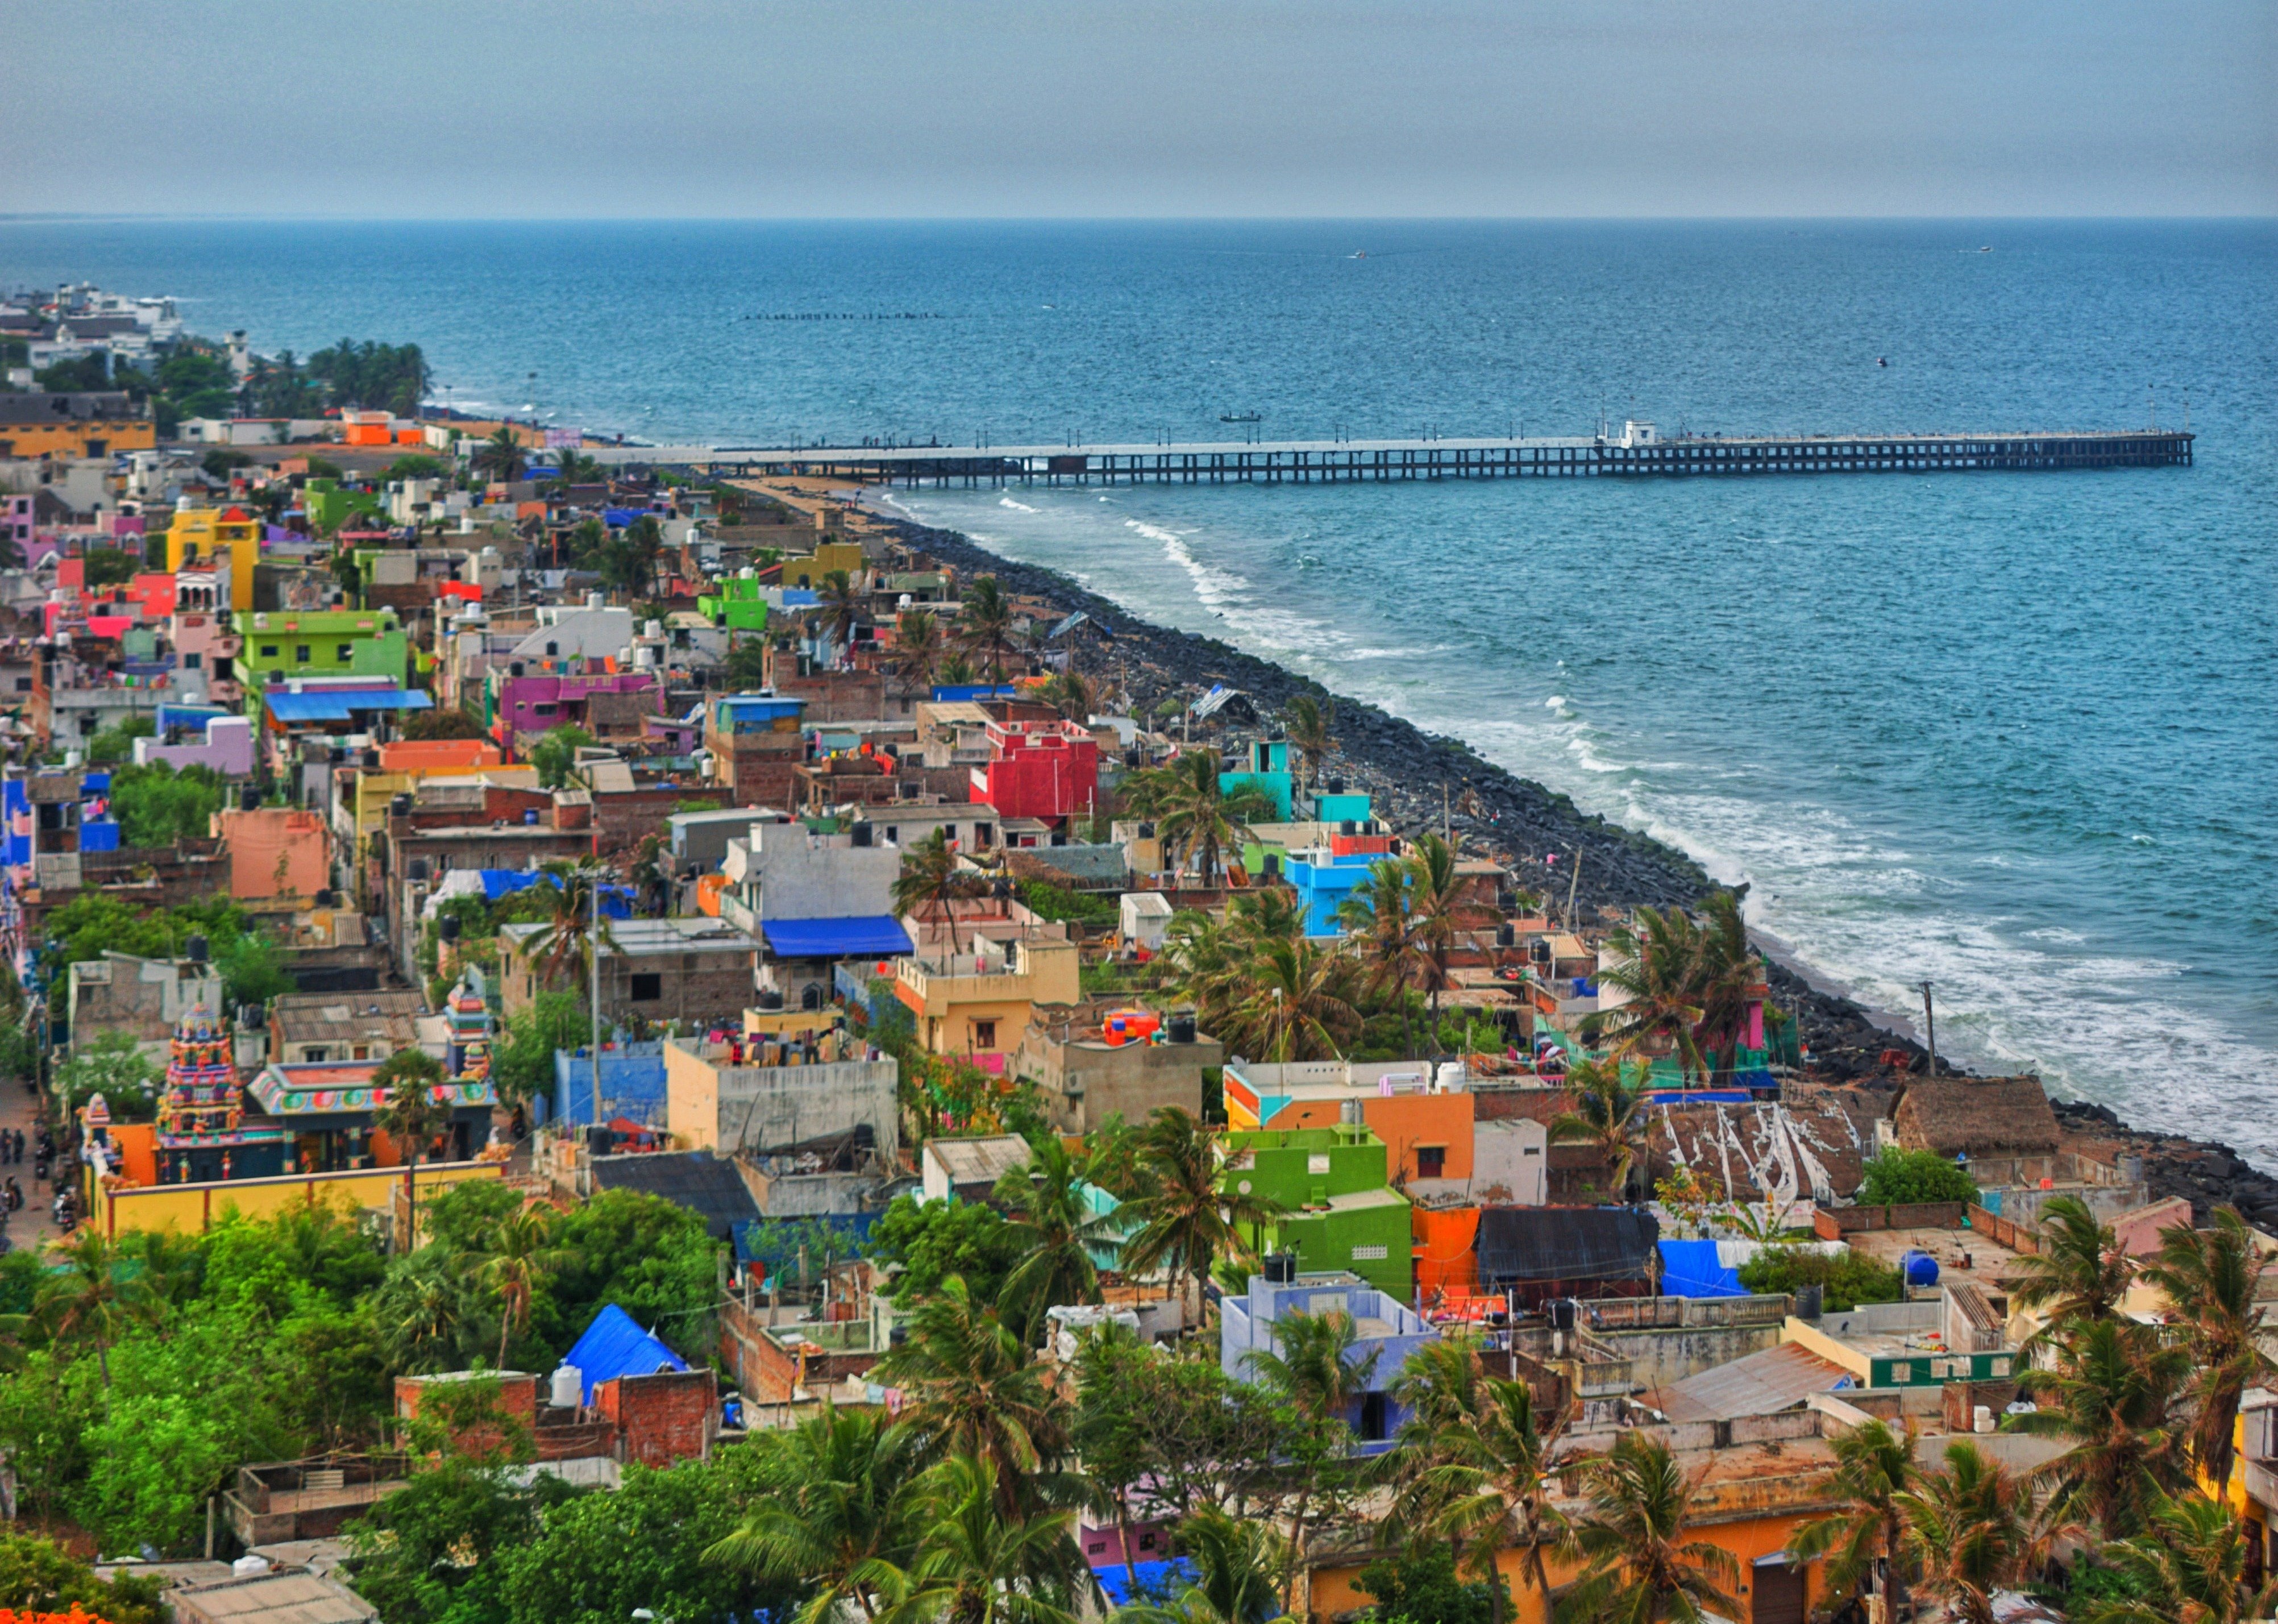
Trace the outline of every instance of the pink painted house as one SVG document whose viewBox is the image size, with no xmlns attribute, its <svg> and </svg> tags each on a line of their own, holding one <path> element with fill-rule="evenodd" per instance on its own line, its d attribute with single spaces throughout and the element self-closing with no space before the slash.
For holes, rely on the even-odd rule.
<svg viewBox="0 0 2278 1624">
<path fill-rule="evenodd" d="M 331 885 L 327 829 L 317 812 L 298 808 L 265 806 L 248 811 L 229 807 L 214 816 L 213 832 L 224 842 L 230 859 L 232 898 L 248 900 L 283 897 L 309 897 Z"/>
<path fill-rule="evenodd" d="M 524 675 L 494 670 L 486 678 L 489 727 L 492 737 L 511 750 L 518 736 L 540 735 L 559 725 L 578 726 L 600 738 L 607 724 L 593 715 L 595 699 L 610 700 L 611 721 L 619 720 L 626 710 L 661 715 L 664 695 L 655 673 L 649 671 L 550 671 L 525 667 Z"/>
</svg>

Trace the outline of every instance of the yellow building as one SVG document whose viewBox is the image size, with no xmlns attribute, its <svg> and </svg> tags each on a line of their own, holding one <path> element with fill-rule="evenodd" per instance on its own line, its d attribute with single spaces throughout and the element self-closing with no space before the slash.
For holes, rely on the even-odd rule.
<svg viewBox="0 0 2278 1624">
<path fill-rule="evenodd" d="M 264 1219 L 333 1202 L 376 1215 L 389 1214 L 406 1188 L 406 1170 L 400 1166 L 190 1184 L 131 1184 L 115 1177 L 96 1180 L 89 1221 L 106 1239 L 134 1232 L 174 1231 L 199 1235 L 232 1212 L 250 1219 Z M 504 1174 L 501 1162 L 478 1161 L 421 1164 L 415 1172 L 418 1200 L 423 1206 L 455 1185 L 473 1179 L 496 1179 Z"/>
<path fill-rule="evenodd" d="M 811 556 L 788 557 L 782 561 L 780 583 L 784 587 L 820 590 L 832 571 L 845 571 L 851 578 L 859 577 L 864 567 L 863 549 L 859 542 L 829 541 L 819 543 Z"/>
<path fill-rule="evenodd" d="M 56 393 L 39 391 L 0 393 L 0 457 L 27 459 L 53 456 L 76 460 L 106 457 L 121 452 L 152 448 L 156 443 L 154 421 L 136 412 L 126 394 L 108 392 Z"/>
<path fill-rule="evenodd" d="M 167 572 L 178 573 L 185 568 L 217 568 L 223 550 L 228 553 L 232 609 L 235 611 L 249 611 L 254 606 L 255 570 L 260 557 L 261 520 L 241 507 L 223 509 L 177 509 L 167 531 Z"/>
<path fill-rule="evenodd" d="M 994 1071 L 1020 1046 L 1036 1004 L 1074 1004 L 1082 1001 L 1078 947 L 1065 938 L 1036 937 L 998 942 L 983 938 L 975 941 L 975 953 L 908 956 L 896 960 L 895 996 L 913 1013 L 918 1039 L 930 1053 L 967 1057 Z"/>
</svg>

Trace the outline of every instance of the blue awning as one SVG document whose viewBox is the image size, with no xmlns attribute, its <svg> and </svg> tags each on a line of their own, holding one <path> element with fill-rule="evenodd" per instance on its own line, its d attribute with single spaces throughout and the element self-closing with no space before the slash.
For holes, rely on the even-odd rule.
<svg viewBox="0 0 2278 1624">
<path fill-rule="evenodd" d="M 579 1372 L 585 1405 L 592 1405 L 597 1383 L 623 1376 L 654 1375 L 661 1371 L 686 1372 L 690 1367 L 678 1354 L 641 1327 L 622 1308 L 614 1304 L 605 1306 L 562 1360 Z"/>
<path fill-rule="evenodd" d="M 356 712 L 385 710 L 401 711 L 432 709 L 432 696 L 422 691 L 388 688 L 363 690 L 314 690 L 299 693 L 271 692 L 264 696 L 271 716 L 280 723 L 348 720 Z"/>
<path fill-rule="evenodd" d="M 1721 1263 L 1717 1242 L 1712 1239 L 1662 1240 L 1658 1244 L 1663 1272 L 1661 1288 L 1662 1295 L 1689 1298 L 1716 1298 L 1747 1295 L 1747 1289 L 1740 1283 L 1736 1270 Z"/>
<path fill-rule="evenodd" d="M 914 952 L 913 944 L 898 920 L 891 915 L 761 920 L 761 928 L 771 954 L 779 958 L 816 958 L 906 954 Z"/>
</svg>

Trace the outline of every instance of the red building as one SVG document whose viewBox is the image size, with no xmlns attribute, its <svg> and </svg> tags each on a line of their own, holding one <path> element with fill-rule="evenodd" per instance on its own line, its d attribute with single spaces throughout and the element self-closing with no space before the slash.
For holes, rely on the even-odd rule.
<svg viewBox="0 0 2278 1624">
<path fill-rule="evenodd" d="M 972 800 L 992 806 L 1002 817 L 1058 821 L 1091 810 L 1097 799 L 1098 749 L 1090 732 L 1069 721 L 1057 720 L 990 722 L 986 732 L 992 761 L 972 770 Z"/>
</svg>

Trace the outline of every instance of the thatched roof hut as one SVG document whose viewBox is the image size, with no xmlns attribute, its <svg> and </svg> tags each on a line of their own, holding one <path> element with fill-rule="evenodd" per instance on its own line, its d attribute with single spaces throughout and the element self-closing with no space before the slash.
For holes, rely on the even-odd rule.
<svg viewBox="0 0 2278 1624">
<path fill-rule="evenodd" d="M 1898 1143 L 1905 1149 L 1928 1149 L 1944 1156 L 2024 1156 L 2053 1154 L 2059 1147 L 2059 1127 L 2038 1077 L 2027 1076 L 1995 1078 L 1928 1078 L 1908 1082 L 1893 1114 Z"/>
</svg>

